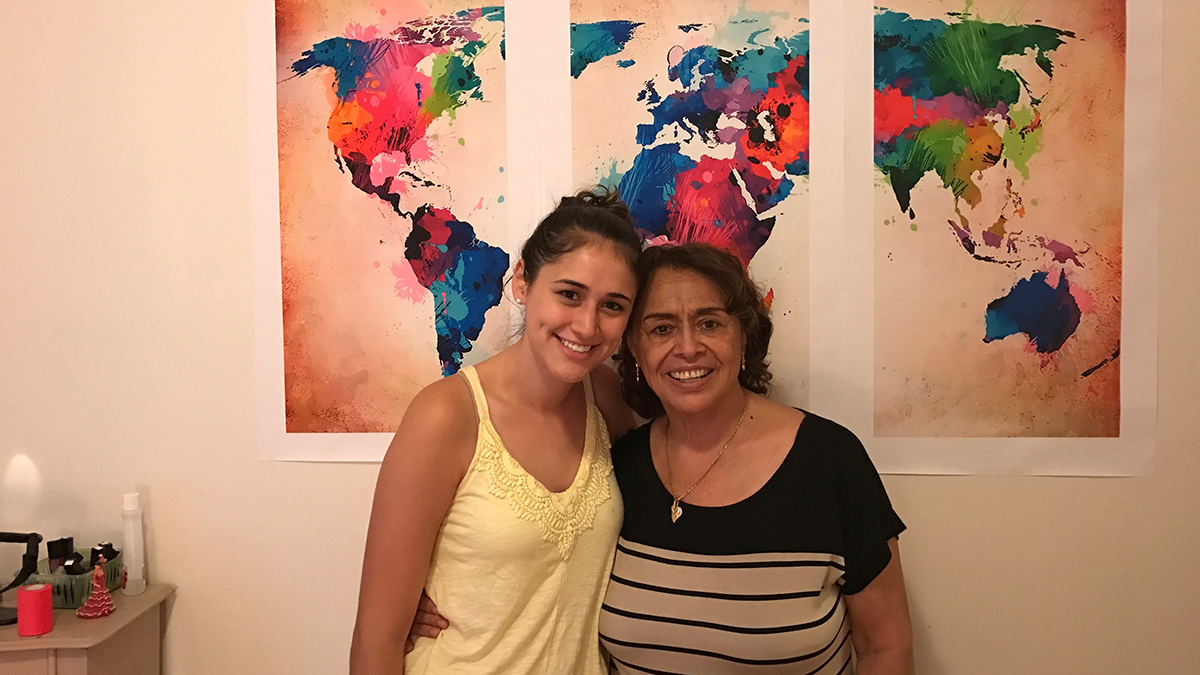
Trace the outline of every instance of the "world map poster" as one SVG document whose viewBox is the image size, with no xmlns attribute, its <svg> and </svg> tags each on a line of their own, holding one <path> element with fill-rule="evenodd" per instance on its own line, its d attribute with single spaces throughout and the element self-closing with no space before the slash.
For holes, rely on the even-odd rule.
<svg viewBox="0 0 1200 675">
<path fill-rule="evenodd" d="M 747 265 L 770 301 L 778 337 L 771 357 L 777 396 L 798 405 L 806 398 L 808 308 L 809 32 L 806 2 L 714 0 L 647 2 L 572 0 L 571 9 L 572 141 L 575 182 L 616 186 L 629 206 L 646 243 L 705 241 L 733 252 Z"/>
<path fill-rule="evenodd" d="M 874 435 L 881 437 L 1115 437 L 1121 434 L 1122 300 L 1126 14 L 1123 0 L 975 0 L 950 13 L 938 0 L 896 0 L 874 15 Z"/>
<path fill-rule="evenodd" d="M 281 265 L 284 411 L 287 434 L 394 432 L 408 403 L 423 386 L 489 354 L 507 338 L 508 320 L 501 302 L 503 280 L 510 263 L 505 214 L 505 119 L 504 8 L 449 2 L 372 2 L 364 0 L 277 0 L 275 13 L 279 191 L 279 257 Z"/>
</svg>

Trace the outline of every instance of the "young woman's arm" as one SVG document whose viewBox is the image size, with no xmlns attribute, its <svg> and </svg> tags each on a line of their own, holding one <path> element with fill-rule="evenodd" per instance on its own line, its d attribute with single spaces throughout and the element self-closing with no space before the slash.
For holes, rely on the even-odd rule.
<svg viewBox="0 0 1200 675">
<path fill-rule="evenodd" d="M 477 426 L 471 393 L 461 377 L 450 377 L 428 386 L 411 403 L 381 465 L 368 529 L 357 616 L 350 654 L 350 675 L 394 675 L 403 672 L 405 643 L 427 576 L 432 550 L 442 521 L 473 456 Z"/>
</svg>

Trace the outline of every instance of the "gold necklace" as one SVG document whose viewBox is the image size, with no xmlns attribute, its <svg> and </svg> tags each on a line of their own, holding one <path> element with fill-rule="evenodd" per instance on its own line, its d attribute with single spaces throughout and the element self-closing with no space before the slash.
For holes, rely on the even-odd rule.
<svg viewBox="0 0 1200 675">
<path fill-rule="evenodd" d="M 715 466 L 731 443 L 743 422 L 748 408 L 749 398 L 748 394 L 744 394 L 745 400 L 740 417 L 731 435 L 709 466 L 695 482 L 688 489 L 676 497 L 668 486 L 668 491 L 673 497 L 670 516 L 672 523 L 676 522 L 682 514 L 680 502 L 698 486 Z M 669 433 L 670 423 L 668 418 L 664 431 L 664 451 L 669 482 L 674 485 L 674 480 L 670 461 L 669 442 Z"/>
</svg>

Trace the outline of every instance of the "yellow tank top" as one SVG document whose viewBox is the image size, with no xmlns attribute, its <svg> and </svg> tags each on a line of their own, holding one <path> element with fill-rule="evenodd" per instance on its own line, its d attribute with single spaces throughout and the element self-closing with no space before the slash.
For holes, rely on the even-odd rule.
<svg viewBox="0 0 1200 675">
<path fill-rule="evenodd" d="M 584 451 L 578 472 L 568 490 L 554 494 L 521 467 L 508 452 L 490 421 L 487 404 L 475 368 L 465 367 L 461 370 L 473 393 L 478 419 L 478 437 L 474 457 L 445 517 L 434 548 L 425 589 L 451 625 L 435 639 L 420 638 L 405 662 L 407 675 L 603 675 L 607 671 L 598 638 L 598 620 L 624 510 L 609 458 L 610 441 L 602 415 L 595 405 L 590 380 L 584 380 L 587 409 Z"/>
</svg>

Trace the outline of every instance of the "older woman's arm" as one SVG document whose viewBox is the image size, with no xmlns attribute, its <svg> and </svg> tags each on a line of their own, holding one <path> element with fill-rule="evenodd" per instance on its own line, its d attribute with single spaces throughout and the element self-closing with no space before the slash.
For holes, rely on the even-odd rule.
<svg viewBox="0 0 1200 675">
<path fill-rule="evenodd" d="M 854 648 L 858 659 L 857 675 L 912 675 L 914 671 L 912 644 L 912 631 L 897 540 L 893 538 L 888 542 L 892 558 L 883 571 L 862 590 L 852 595 L 845 595 Z"/>
</svg>

